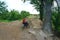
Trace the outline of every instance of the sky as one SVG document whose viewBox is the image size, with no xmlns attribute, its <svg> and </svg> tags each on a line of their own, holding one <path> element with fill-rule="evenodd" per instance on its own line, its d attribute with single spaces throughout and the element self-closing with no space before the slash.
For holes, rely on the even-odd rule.
<svg viewBox="0 0 60 40">
<path fill-rule="evenodd" d="M 30 12 L 32 14 L 39 14 L 39 12 L 37 12 L 35 8 L 34 8 L 32 4 L 29 3 L 29 1 L 24 3 L 20 0 L 2 0 L 0 1 L 4 1 L 8 7 L 6 8 L 10 11 L 14 9 L 19 11 L 20 12 L 23 10 Z M 55 5 L 56 7 L 56 3 L 54 3 Z"/>
</svg>

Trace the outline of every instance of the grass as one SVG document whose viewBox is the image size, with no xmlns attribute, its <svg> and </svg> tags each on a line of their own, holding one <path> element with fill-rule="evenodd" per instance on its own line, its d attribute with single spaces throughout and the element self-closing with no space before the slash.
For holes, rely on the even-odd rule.
<svg viewBox="0 0 60 40">
<path fill-rule="evenodd" d="M 8 20 L 0 20 L 0 22 L 11 22 Z"/>
<path fill-rule="evenodd" d="M 17 20 L 0 20 L 0 22 L 10 22 L 15 21 Z M 20 22 L 22 19 L 19 19 Z"/>
<path fill-rule="evenodd" d="M 15 21 L 17 20 L 0 20 L 0 22 L 10 22 Z M 34 17 L 30 15 L 30 16 L 27 17 L 29 18 Z M 23 19 L 18 19 L 20 21 Z"/>
</svg>

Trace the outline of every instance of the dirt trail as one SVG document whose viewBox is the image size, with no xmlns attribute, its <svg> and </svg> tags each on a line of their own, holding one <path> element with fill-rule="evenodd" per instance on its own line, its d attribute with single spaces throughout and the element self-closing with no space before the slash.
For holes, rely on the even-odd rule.
<svg viewBox="0 0 60 40">
<path fill-rule="evenodd" d="M 35 35 L 30 34 L 28 31 L 28 29 L 24 29 L 24 30 L 21 29 L 22 25 L 21 21 L 17 21 L 19 20 L 7 23 L 1 22 L 0 25 L 0 40 L 36 40 L 34 36 Z M 38 19 L 34 21 L 34 19 L 30 19 L 30 21 L 31 21 L 33 26 L 40 27 L 40 21 Z"/>
</svg>

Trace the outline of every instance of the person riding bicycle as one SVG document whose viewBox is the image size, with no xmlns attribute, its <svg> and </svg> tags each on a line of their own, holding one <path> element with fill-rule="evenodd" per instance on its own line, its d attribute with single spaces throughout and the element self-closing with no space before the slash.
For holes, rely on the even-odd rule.
<svg viewBox="0 0 60 40">
<path fill-rule="evenodd" d="M 28 22 L 27 18 L 24 18 L 23 21 L 23 27 L 26 28 L 28 27 Z"/>
</svg>

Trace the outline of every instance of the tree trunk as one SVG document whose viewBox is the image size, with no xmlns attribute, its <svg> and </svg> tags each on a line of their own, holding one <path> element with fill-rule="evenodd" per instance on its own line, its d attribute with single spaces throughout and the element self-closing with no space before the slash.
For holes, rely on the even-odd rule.
<svg viewBox="0 0 60 40">
<path fill-rule="evenodd" d="M 44 3 L 44 15 L 43 26 L 43 30 L 48 33 L 52 33 L 52 28 L 51 17 L 52 16 L 51 13 L 51 6 L 52 6 L 51 2 L 49 2 L 45 0 Z"/>
<path fill-rule="evenodd" d="M 43 21 L 43 0 L 41 0 L 40 11 L 40 20 Z"/>
</svg>

